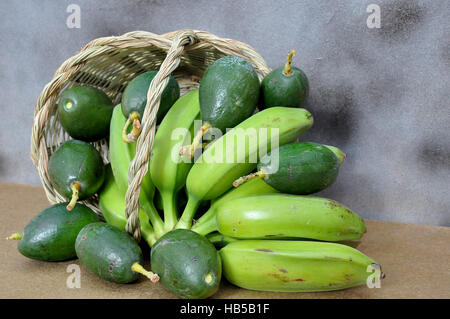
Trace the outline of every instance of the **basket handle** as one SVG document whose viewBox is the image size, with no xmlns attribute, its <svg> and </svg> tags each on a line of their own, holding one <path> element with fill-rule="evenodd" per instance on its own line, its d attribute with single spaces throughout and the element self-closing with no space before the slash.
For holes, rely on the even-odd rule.
<svg viewBox="0 0 450 319">
<path fill-rule="evenodd" d="M 127 219 L 126 230 L 139 242 L 141 235 L 140 229 L 139 214 L 139 200 L 142 180 L 148 170 L 148 165 L 156 131 L 156 117 L 162 94 L 169 81 L 169 77 L 175 69 L 176 70 L 180 63 L 180 59 L 185 47 L 194 44 L 198 39 L 193 30 L 183 30 L 175 35 L 171 46 L 158 72 L 150 84 L 147 94 L 147 102 L 142 119 L 142 131 L 136 143 L 136 154 L 130 165 L 128 175 L 128 187 L 125 198 L 126 204 L 125 214 Z"/>
</svg>

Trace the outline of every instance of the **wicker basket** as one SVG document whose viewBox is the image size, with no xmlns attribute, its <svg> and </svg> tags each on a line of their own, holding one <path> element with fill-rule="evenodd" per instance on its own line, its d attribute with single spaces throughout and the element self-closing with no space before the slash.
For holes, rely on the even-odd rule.
<svg viewBox="0 0 450 319">
<path fill-rule="evenodd" d="M 246 59 L 252 63 L 261 80 L 270 70 L 261 56 L 250 46 L 238 41 L 219 38 L 207 32 L 195 30 L 181 30 L 161 35 L 140 31 L 127 33 L 121 36 L 100 38 L 90 42 L 77 54 L 64 62 L 55 73 L 52 80 L 47 84 L 36 102 L 31 140 L 31 158 L 38 172 L 48 199 L 52 203 L 67 201 L 51 185 L 48 174 L 48 161 L 50 156 L 62 142 L 71 138 L 64 130 L 58 120 L 56 103 L 62 91 L 73 86 L 88 85 L 101 89 L 117 104 L 125 87 L 135 76 L 150 70 L 160 70 L 149 87 L 146 107 L 142 120 L 142 132 L 137 141 L 136 157 L 130 166 L 129 175 L 129 185 L 126 198 L 127 231 L 133 235 L 135 239 L 140 240 L 140 230 L 138 217 L 140 184 L 148 169 L 148 163 L 156 128 L 155 120 L 160 98 L 171 74 L 176 78 L 180 86 L 182 95 L 199 85 L 200 78 L 207 67 L 217 59 L 226 55 L 236 55 Z M 105 162 L 109 162 L 109 155 L 107 139 L 92 144 L 101 152 Z M 101 216 L 96 197 L 84 202 Z"/>
</svg>

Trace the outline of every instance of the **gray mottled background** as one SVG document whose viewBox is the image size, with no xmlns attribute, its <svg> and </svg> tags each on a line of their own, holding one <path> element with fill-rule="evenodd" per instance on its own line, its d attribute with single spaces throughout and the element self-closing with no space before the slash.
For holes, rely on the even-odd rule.
<svg viewBox="0 0 450 319">
<path fill-rule="evenodd" d="M 308 74 L 311 88 L 308 108 L 315 117 L 315 125 L 304 139 L 340 146 L 348 155 L 337 182 L 321 194 L 343 202 L 366 218 L 450 226 L 450 87 L 449 83 L 450 59 L 449 0 L 419 1 L 415 0 L 279 1 L 260 0 L 246 1 L 175 1 L 114 0 L 96 1 L 26 0 L 22 1 L 2 0 L 0 4 L 0 53 L 0 126 L 0 180 L 31 184 L 41 184 L 29 156 L 29 144 L 34 102 L 58 66 L 93 38 L 121 34 L 135 29 L 160 33 L 187 28 L 203 29 L 220 36 L 236 39 L 248 43 L 261 53 L 271 67 L 282 65 L 290 48 L 298 50 L 294 62 Z M 368 29 L 366 7 L 370 2 L 381 6 L 381 29 Z M 81 6 L 81 29 L 68 29 L 66 8 L 71 3 Z"/>
</svg>

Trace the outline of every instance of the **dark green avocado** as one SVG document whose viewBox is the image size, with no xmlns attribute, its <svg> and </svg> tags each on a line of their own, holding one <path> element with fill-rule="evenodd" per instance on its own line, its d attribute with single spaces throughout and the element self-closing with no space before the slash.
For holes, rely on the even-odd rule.
<svg viewBox="0 0 450 319">
<path fill-rule="evenodd" d="M 102 91 L 96 88 L 89 86 L 77 86 L 66 90 L 61 94 L 58 105 L 58 111 L 59 119 L 63 127 L 72 138 L 88 142 L 99 140 L 108 137 L 110 122 L 113 110 L 113 104 L 110 98 Z"/>
<path fill-rule="evenodd" d="M 71 259 L 76 257 L 75 246 L 75 242 L 78 234 L 82 228 L 88 224 L 99 221 L 98 216 L 89 208 L 82 204 L 76 205 L 73 210 L 67 212 L 66 207 L 67 203 L 60 203 L 51 206 L 45 209 L 32 219 L 24 229 L 23 235 L 18 244 L 18 249 L 21 254 L 29 258 L 46 261 L 61 261 Z"/>
<path fill-rule="evenodd" d="M 307 99 L 309 92 L 309 83 L 306 74 L 300 69 L 296 67 L 291 67 L 292 58 L 295 54 L 294 49 L 289 53 L 286 65 L 284 67 L 280 67 L 270 72 L 263 80 L 261 86 L 261 103 L 260 107 L 261 109 L 278 106 L 291 107 L 302 107 Z"/>
<path fill-rule="evenodd" d="M 139 274 L 131 269 L 134 263 L 143 264 L 143 257 L 141 249 L 137 243 L 128 233 L 106 223 L 99 222 L 97 223 L 92 223 L 86 226 L 79 232 L 75 246 L 77 256 L 83 265 L 100 277 L 109 281 L 120 283 L 129 283 L 138 279 Z"/>
<path fill-rule="evenodd" d="M 213 127 L 219 129 L 224 133 L 227 128 L 233 128 L 241 122 L 251 116 L 254 112 L 258 103 L 260 88 L 260 83 L 257 75 L 250 62 L 242 58 L 235 56 L 226 56 L 217 60 L 211 65 L 207 69 L 201 81 L 199 91 L 199 96 L 202 120 L 208 123 Z"/>
<path fill-rule="evenodd" d="M 159 239 L 151 249 L 151 267 L 153 272 L 159 275 L 161 284 L 173 293 L 178 296 L 185 299 L 191 299 L 206 298 L 214 294 L 219 288 L 221 277 L 221 260 L 218 252 L 210 241 L 204 237 L 190 230 L 184 229 L 177 229 L 167 233 Z"/>
<path fill-rule="evenodd" d="M 152 80 L 156 75 L 158 71 L 150 71 L 139 75 L 132 80 L 126 87 L 122 96 L 122 103 L 121 101 L 122 112 L 127 119 L 132 112 L 138 112 L 141 120 L 142 119 L 147 101 L 147 93 Z M 169 81 L 166 87 L 163 91 L 159 108 L 157 114 L 157 124 L 159 124 L 171 107 L 180 96 L 180 91 L 178 83 L 173 76 L 169 76 Z"/>
<path fill-rule="evenodd" d="M 72 197 L 72 187 L 75 183 L 79 183 L 79 190 L 78 199 L 82 200 L 90 197 L 96 193 L 102 185 L 104 180 L 104 164 L 100 153 L 90 144 L 82 141 L 74 140 L 64 142 L 51 156 L 48 167 L 50 180 L 54 188 L 62 195 L 69 199 Z"/>
<path fill-rule="evenodd" d="M 324 189 L 331 185 L 336 180 L 339 170 L 339 162 L 335 154 L 328 148 L 321 144 L 310 142 L 301 142 L 283 145 L 278 150 L 278 167 L 272 159 L 272 155 L 273 151 L 264 156 L 258 164 L 258 171 L 263 172 L 265 182 L 279 191 L 285 193 L 292 194 L 305 195 L 315 193 Z"/>
</svg>

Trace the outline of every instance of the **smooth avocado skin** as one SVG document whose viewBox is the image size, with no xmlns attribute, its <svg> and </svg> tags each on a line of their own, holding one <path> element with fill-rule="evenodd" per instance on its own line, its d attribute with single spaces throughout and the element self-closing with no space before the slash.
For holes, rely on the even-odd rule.
<svg viewBox="0 0 450 319">
<path fill-rule="evenodd" d="M 222 271 L 220 255 L 211 242 L 204 237 L 190 230 L 184 229 L 177 229 L 167 233 L 158 240 L 151 249 L 151 270 L 159 275 L 161 284 L 173 293 L 183 299 L 195 299 L 206 298 L 212 295 L 218 290 L 220 283 Z"/>
<path fill-rule="evenodd" d="M 260 83 L 257 75 L 250 62 L 242 58 L 234 56 L 226 56 L 217 60 L 211 65 L 207 69 L 200 83 L 199 92 L 199 97 L 202 120 L 209 123 L 212 127 L 220 129 L 224 134 L 227 128 L 233 128 L 254 113 L 258 102 L 260 89 Z"/>
<path fill-rule="evenodd" d="M 143 255 L 141 249 L 137 243 L 128 233 L 108 224 L 101 222 L 86 225 L 79 233 L 75 245 L 76 253 L 82 264 L 97 275 L 106 280 L 117 283 L 128 283 L 138 280 L 139 274 L 131 270 L 132 265 L 136 262 L 143 265 Z"/>
<path fill-rule="evenodd" d="M 67 211 L 66 206 L 69 203 L 60 203 L 50 206 L 42 211 L 30 221 L 28 225 L 24 228 L 23 237 L 18 243 L 18 249 L 21 254 L 29 258 L 45 261 L 62 261 L 76 258 L 75 243 L 78 234 L 81 229 L 88 224 L 99 221 L 98 216 L 89 208 L 82 204 L 77 204 L 71 211 Z"/>
<path fill-rule="evenodd" d="M 126 118 L 134 111 L 139 113 L 141 120 L 147 103 L 147 93 L 152 80 L 156 75 L 158 71 L 148 71 L 136 77 L 128 84 L 123 93 L 121 102 L 122 112 Z M 157 114 L 157 124 L 159 124 L 171 107 L 180 96 L 180 89 L 178 83 L 173 76 L 169 76 L 169 81 L 166 87 L 163 91 L 159 108 Z"/>
<path fill-rule="evenodd" d="M 261 86 L 261 103 L 260 107 L 261 109 L 278 106 L 291 107 L 302 107 L 307 99 L 309 92 L 309 83 L 306 74 L 300 69 L 296 67 L 292 67 L 293 74 L 289 75 L 285 75 L 283 72 L 285 67 L 280 67 L 270 72 L 263 80 Z"/>
<path fill-rule="evenodd" d="M 72 182 L 78 181 L 81 185 L 79 192 L 79 199 L 82 200 L 90 197 L 96 193 L 103 184 L 105 172 L 104 165 L 101 155 L 91 144 L 77 140 L 70 140 L 65 142 L 51 155 L 49 163 L 49 174 L 50 180 L 54 188 L 62 195 L 69 199 L 71 198 L 72 194 L 71 186 Z"/>
<path fill-rule="evenodd" d="M 114 105 L 110 98 L 102 91 L 96 88 L 89 86 L 77 86 L 66 90 L 61 94 L 57 109 L 60 121 L 63 127 L 72 138 L 88 142 L 96 141 L 107 137 L 109 133 L 109 127 Z"/>
<path fill-rule="evenodd" d="M 324 189 L 331 185 L 336 180 L 339 170 L 339 162 L 335 154 L 329 149 L 321 144 L 310 142 L 301 142 L 283 145 L 278 149 L 279 164 L 277 172 L 269 173 L 277 168 L 270 159 L 270 157 L 273 151 L 264 156 L 258 164 L 258 170 L 262 170 L 266 175 L 264 181 L 282 193 L 302 195 L 306 195 L 315 193 Z"/>
</svg>

